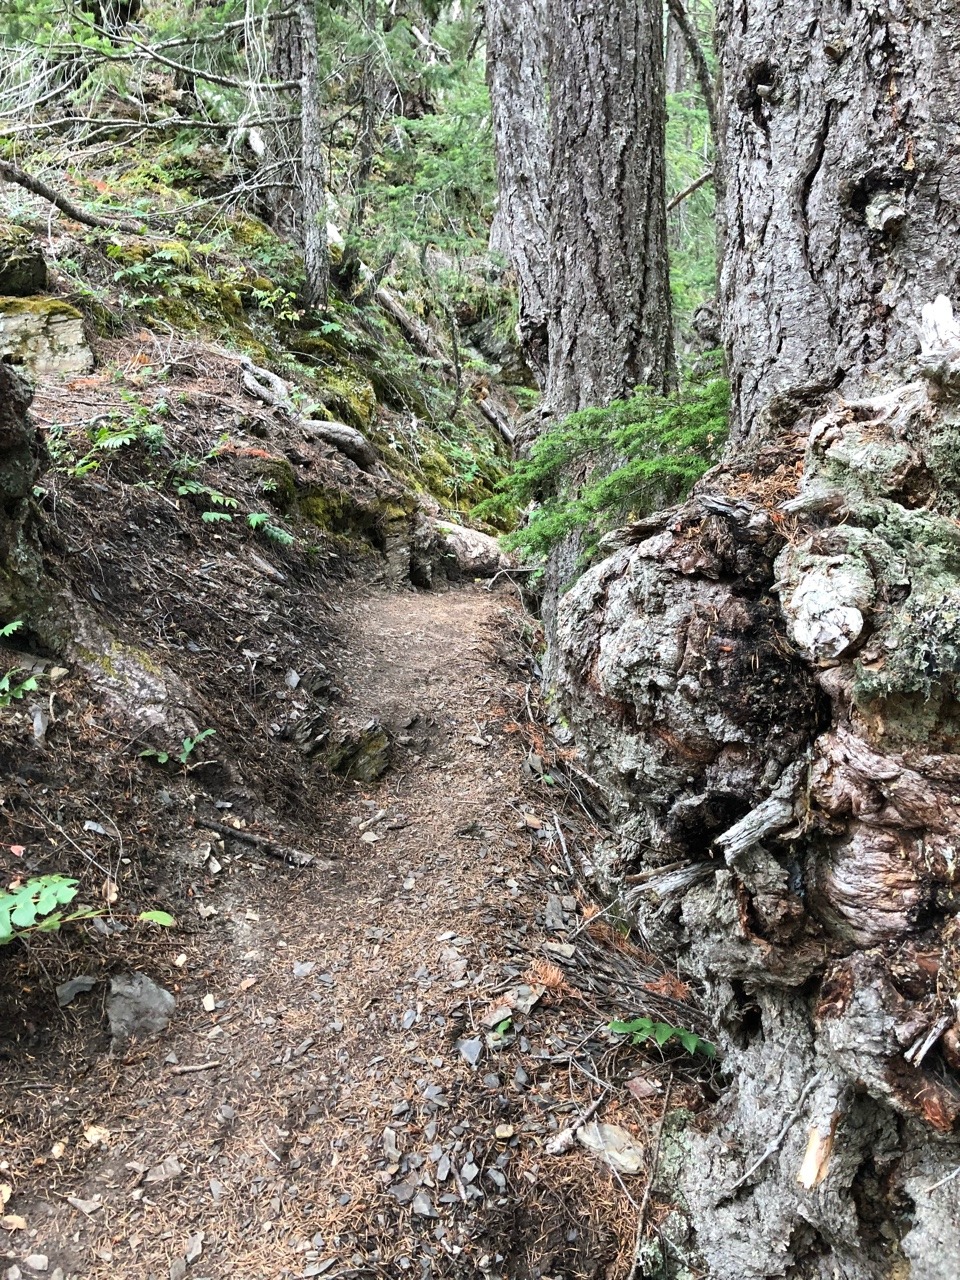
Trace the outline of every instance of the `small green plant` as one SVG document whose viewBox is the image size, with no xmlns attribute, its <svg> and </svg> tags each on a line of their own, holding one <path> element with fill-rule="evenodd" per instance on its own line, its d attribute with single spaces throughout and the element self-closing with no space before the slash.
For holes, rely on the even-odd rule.
<svg viewBox="0 0 960 1280">
<path fill-rule="evenodd" d="M 183 738 L 181 749 L 175 753 L 151 748 L 146 749 L 139 754 L 141 758 L 154 759 L 160 765 L 166 765 L 172 758 L 177 760 L 181 765 L 187 766 L 193 753 L 202 742 L 216 733 L 216 729 L 208 728 L 198 732 L 195 737 L 187 736 Z"/>
<path fill-rule="evenodd" d="M 676 1027 L 670 1024 L 642 1017 L 638 1017 L 629 1021 L 613 1021 L 608 1024 L 610 1031 L 629 1036 L 632 1044 L 639 1045 L 651 1039 L 659 1046 L 665 1046 L 670 1040 L 675 1039 L 691 1054 L 700 1053 L 709 1058 L 716 1058 L 716 1047 L 691 1031 Z"/>
<path fill-rule="evenodd" d="M 296 306 L 296 292 L 278 286 L 268 290 L 254 288 L 251 292 L 252 296 L 258 307 L 269 312 L 275 319 L 295 324 L 302 319 L 304 311 Z"/>
<path fill-rule="evenodd" d="M 631 399 L 575 413 L 539 438 L 530 451 L 497 486 L 497 494 L 474 507 L 474 515 L 507 521 L 531 501 L 537 503 L 524 526 L 505 539 L 505 545 L 541 562 L 558 543 L 576 530 L 583 534 L 586 551 L 591 551 L 603 533 L 628 519 L 678 501 L 720 456 L 727 434 L 729 387 L 714 367 L 713 375 L 692 377 L 680 391 L 663 396 L 641 387 Z"/>
<path fill-rule="evenodd" d="M 251 529 L 262 531 L 264 535 L 280 545 L 288 547 L 293 545 L 295 541 L 294 536 L 273 521 L 268 513 L 248 513 L 247 522 Z"/>
<path fill-rule="evenodd" d="M 153 455 L 159 453 L 166 444 L 166 438 L 162 422 L 156 421 L 169 415 L 169 406 L 166 400 L 160 399 L 150 406 L 139 404 L 131 394 L 122 392 L 123 397 L 131 406 L 125 413 L 115 409 L 106 418 L 98 417 L 87 425 L 86 431 L 91 447 L 81 457 L 59 430 L 52 430 L 49 440 L 50 450 L 59 470 L 74 478 L 80 478 L 98 470 L 104 453 L 114 452 L 141 441 Z"/>
<path fill-rule="evenodd" d="M 57 874 L 51 874 L 32 878 L 5 891 L 0 891 L 0 945 L 8 944 L 17 938 L 36 933 L 58 931 L 63 924 L 101 917 L 107 914 L 107 907 L 82 907 L 65 915 L 61 909 L 73 902 L 78 892 L 78 880 Z M 173 927 L 176 920 L 168 913 L 158 910 L 142 911 L 136 918 L 140 921 L 154 923 L 164 927 Z"/>
<path fill-rule="evenodd" d="M 209 486 L 193 479 L 186 479 L 177 485 L 176 491 L 179 496 L 201 496 L 216 505 L 227 508 L 235 508 L 239 505 L 237 499 L 223 494 Z"/>
<path fill-rule="evenodd" d="M 26 693 L 38 690 L 38 685 L 36 677 L 31 675 L 22 680 L 17 680 L 19 668 L 15 667 L 0 675 L 0 709 L 8 707 L 15 701 L 22 700 Z M 8 638 L 23 626 L 22 620 L 16 620 L 0 628 L 0 640 Z"/>
</svg>

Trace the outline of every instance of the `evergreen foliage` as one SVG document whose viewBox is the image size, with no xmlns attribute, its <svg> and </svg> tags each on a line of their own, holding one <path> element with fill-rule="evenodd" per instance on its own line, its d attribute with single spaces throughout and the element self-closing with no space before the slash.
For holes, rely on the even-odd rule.
<svg viewBox="0 0 960 1280">
<path fill-rule="evenodd" d="M 712 183 L 708 182 L 679 204 L 669 217 L 669 244 L 672 300 L 679 347 L 683 350 L 690 338 L 690 319 L 698 306 L 715 295 L 716 287 L 715 195 Z M 686 189 L 711 166 L 713 150 L 708 114 L 702 98 L 695 87 L 667 96 L 668 115 L 666 149 L 668 200 Z"/>
<path fill-rule="evenodd" d="M 567 535 L 579 530 L 588 553 L 607 530 L 682 498 L 711 465 L 718 461 L 726 438 L 730 389 L 715 360 L 706 363 L 710 371 L 692 374 L 678 392 L 662 396 L 640 387 L 631 399 L 575 413 L 537 439 L 529 453 L 498 486 L 497 496 L 476 508 L 476 514 L 501 517 L 534 502 L 524 526 L 506 539 L 509 546 L 538 562 Z"/>
</svg>

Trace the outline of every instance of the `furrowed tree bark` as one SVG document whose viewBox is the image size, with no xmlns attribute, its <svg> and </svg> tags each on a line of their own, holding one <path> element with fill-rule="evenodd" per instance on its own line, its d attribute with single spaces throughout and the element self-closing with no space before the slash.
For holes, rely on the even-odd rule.
<svg viewBox="0 0 960 1280">
<path fill-rule="evenodd" d="M 665 390 L 673 377 L 665 192 L 665 124 L 662 8 L 652 0 L 619 5 L 599 5 L 586 0 L 555 0 L 549 7 L 548 41 L 550 158 L 549 364 L 546 391 L 547 403 L 556 416 L 628 396 L 638 383 Z"/>
<path fill-rule="evenodd" d="M 942 292 L 955 297 L 958 289 L 957 238 L 960 227 L 960 150 L 956 141 L 956 7 L 923 0 L 915 18 L 875 12 L 867 6 L 815 3 L 801 9 L 794 0 L 767 0 L 760 6 L 724 3 L 718 7 L 718 41 L 723 89 L 719 126 L 730 181 L 722 212 L 730 250 L 724 257 L 720 284 L 734 391 L 734 434 L 741 440 L 762 432 L 782 403 L 821 397 L 826 389 L 869 390 L 889 383 L 917 352 L 915 325 L 922 305 Z"/>
<path fill-rule="evenodd" d="M 330 278 L 330 269 L 327 236 L 326 168 L 323 147 L 315 0 L 301 0 L 299 11 L 301 42 L 301 164 L 303 211 L 303 239 L 306 279 L 306 302 L 311 308 L 322 309 L 327 306 Z"/>
<path fill-rule="evenodd" d="M 485 7 L 485 33 L 487 48 L 487 78 L 490 90 L 497 169 L 499 201 L 491 232 L 491 248 L 504 254 L 516 274 L 519 305 L 518 334 L 524 356 L 541 389 L 546 385 L 547 369 L 548 260 L 547 247 L 548 224 L 547 195 L 549 161 L 545 34 L 545 0 L 487 0 Z"/>
<path fill-rule="evenodd" d="M 265 190 L 262 197 L 267 221 L 282 234 L 300 241 L 302 237 L 301 167 L 299 163 L 301 118 L 299 113 L 287 121 L 279 121 L 264 130 L 264 159 L 267 164 L 281 166 L 276 170 L 277 180 Z M 298 11 L 291 10 L 277 16 L 270 29 L 269 63 L 271 73 L 277 80 L 302 84 L 303 66 L 301 47 L 301 29 Z"/>
<path fill-rule="evenodd" d="M 722 304 L 733 391 L 734 429 L 729 453 L 683 504 L 618 533 L 619 549 L 588 572 L 558 603 L 556 684 L 562 708 L 618 816 L 620 847 L 598 852 L 598 872 L 634 913 L 650 947 L 676 952 L 680 968 L 702 982 L 713 1008 L 729 1086 L 711 1118 L 683 1136 L 685 1225 L 661 1226 L 682 1252 L 714 1280 L 954 1279 L 960 1242 L 960 1106 L 960 570 L 960 328 L 946 296 L 960 303 L 960 80 L 960 9 L 924 0 L 901 18 L 888 9 L 791 0 L 719 5 L 721 159 L 725 175 Z"/>
</svg>

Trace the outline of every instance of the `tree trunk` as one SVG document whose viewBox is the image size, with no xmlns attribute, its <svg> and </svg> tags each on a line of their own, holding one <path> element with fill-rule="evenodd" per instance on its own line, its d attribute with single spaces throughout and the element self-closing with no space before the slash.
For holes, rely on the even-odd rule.
<svg viewBox="0 0 960 1280">
<path fill-rule="evenodd" d="M 665 86 L 667 94 L 678 94 L 688 86 L 688 56 L 683 36 L 674 18 L 668 15 L 665 33 Z"/>
<path fill-rule="evenodd" d="M 504 254 L 516 273 L 519 302 L 518 335 L 525 358 L 541 389 L 545 385 L 548 365 L 547 350 L 548 278 L 547 234 L 548 130 L 545 40 L 545 0 L 486 0 L 485 11 L 487 65 L 497 166 L 499 202 L 491 233 L 491 248 Z"/>
<path fill-rule="evenodd" d="M 557 416 L 627 396 L 638 383 L 664 390 L 672 379 L 673 367 L 665 203 L 663 22 L 661 5 L 653 0 L 617 5 L 599 4 L 589 0 L 555 0 L 549 7 L 548 47 L 550 154 L 549 190 L 550 216 L 548 405 Z"/>
<path fill-rule="evenodd" d="M 299 11 L 301 28 L 301 122 L 303 225 L 303 239 L 306 279 L 305 295 L 308 307 L 323 309 L 327 305 L 330 273 L 327 232 L 326 166 L 324 157 L 318 59 L 315 0 L 301 0 Z"/>
<path fill-rule="evenodd" d="M 890 383 L 917 353 L 915 325 L 922 305 L 940 293 L 957 294 L 960 223 L 960 151 L 955 130 L 960 97 L 955 5 L 919 4 L 920 17 L 896 18 L 893 10 L 823 3 L 800 6 L 796 0 L 767 0 L 761 5 L 722 3 L 717 14 L 723 95 L 720 129 L 730 184 L 722 211 L 730 249 L 724 258 L 721 286 L 734 389 L 734 429 L 738 439 L 762 432 L 783 401 L 819 400 L 826 390 L 865 391 Z"/>
<path fill-rule="evenodd" d="M 266 220 L 280 235 L 300 241 L 302 237 L 302 219 L 300 147 L 300 121 L 293 120 L 266 126 L 264 142 L 264 162 L 274 176 L 261 197 Z M 277 17 L 270 27 L 269 67 L 271 76 L 276 82 L 291 83 L 302 79 L 303 69 L 301 50 L 301 26 L 296 10 L 290 10 Z"/>
<path fill-rule="evenodd" d="M 960 453 L 960 328 L 942 294 L 960 292 L 960 80 L 960 11 L 926 1 L 901 23 L 886 10 L 769 0 L 762 6 L 727 0 L 720 7 L 721 153 L 726 179 L 722 300 L 734 398 L 734 438 L 726 461 L 702 480 L 688 502 L 620 533 L 616 553 L 588 572 L 558 605 L 559 699 L 615 809 L 623 840 L 598 871 L 634 911 L 651 947 L 671 949 L 713 1002 L 729 1086 L 709 1125 L 686 1133 L 683 1191 L 702 1265 L 713 1280 L 953 1279 L 960 1250 L 960 1178 L 942 1182 L 960 1166 L 960 936 L 956 906 L 960 892 Z"/>
</svg>

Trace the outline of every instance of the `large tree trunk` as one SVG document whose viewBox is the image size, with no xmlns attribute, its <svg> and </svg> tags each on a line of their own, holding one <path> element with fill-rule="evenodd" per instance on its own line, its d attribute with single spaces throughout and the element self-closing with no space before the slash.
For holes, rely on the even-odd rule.
<svg viewBox="0 0 960 1280">
<path fill-rule="evenodd" d="M 956 6 L 927 0 L 908 16 L 880 6 L 771 0 L 749 5 L 742 0 L 718 6 L 718 41 L 723 85 L 721 131 L 729 187 L 723 207 L 729 250 L 724 257 L 721 285 L 734 391 L 734 432 L 741 438 L 767 430 L 766 419 L 785 401 L 818 400 L 830 389 L 865 391 L 890 382 L 917 352 L 915 325 L 922 304 L 942 291 L 955 297 L 960 283 L 960 148 L 957 144 L 960 51 Z"/>
<path fill-rule="evenodd" d="M 619 534 L 620 549 L 586 574 L 558 605 L 559 696 L 618 814 L 624 840 L 599 870 L 632 907 L 652 946 L 676 949 L 681 967 L 701 980 L 715 1006 L 729 1084 L 710 1129 L 688 1133 L 683 1190 L 699 1253 L 712 1280 L 954 1279 L 960 1254 L 960 1177 L 936 1185 L 960 1165 L 960 928 L 960 532 L 960 329 L 939 294 L 960 292 L 960 80 L 960 10 L 927 2 L 900 23 L 885 9 L 772 0 L 761 6 L 730 0 L 720 6 L 722 160 L 727 179 L 722 297 L 734 392 L 735 436 L 727 461 L 700 482 L 690 501 Z"/>
<path fill-rule="evenodd" d="M 261 201 L 266 219 L 280 234 L 298 241 L 302 240 L 302 217 L 300 149 L 300 121 L 292 119 L 265 126 L 263 141 L 263 160 L 270 173 L 270 180 L 263 190 Z M 271 77 L 278 82 L 289 83 L 300 80 L 303 72 L 301 49 L 301 24 L 296 10 L 287 10 L 270 25 L 269 46 L 269 69 Z"/>
<path fill-rule="evenodd" d="M 548 406 L 558 415 L 628 396 L 637 384 L 666 389 L 673 372 L 665 199 L 663 21 L 661 4 L 653 0 L 636 0 L 627 4 L 598 4 L 588 0 L 555 0 L 549 7 L 548 46 L 550 153 L 549 191 L 550 215 Z"/>
<path fill-rule="evenodd" d="M 330 269 L 327 236 L 327 216 L 326 170 L 321 114 L 315 0 L 301 0 L 299 11 L 301 34 L 301 160 L 303 215 L 303 236 L 306 282 L 305 295 L 308 306 L 321 309 L 327 306 L 330 276 Z"/>
<path fill-rule="evenodd" d="M 504 254 L 515 271 L 519 299 L 518 334 L 525 359 L 542 389 L 547 375 L 548 254 L 547 182 L 549 165 L 545 36 L 545 0 L 487 0 L 485 7 L 485 30 L 487 49 L 487 77 L 490 88 L 499 195 L 498 206 L 491 233 L 491 248 Z"/>
</svg>

